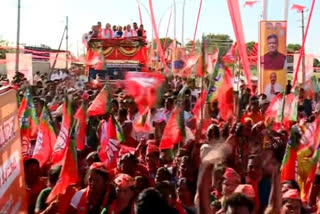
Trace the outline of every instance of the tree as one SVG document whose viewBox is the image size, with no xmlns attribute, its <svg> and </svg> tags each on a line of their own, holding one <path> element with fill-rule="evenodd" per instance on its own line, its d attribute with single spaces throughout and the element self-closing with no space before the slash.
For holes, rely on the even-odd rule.
<svg viewBox="0 0 320 214">
<path fill-rule="evenodd" d="M 294 53 L 300 50 L 301 49 L 301 45 L 299 44 L 288 44 L 287 48 L 287 52 L 290 53 Z"/>
<path fill-rule="evenodd" d="M 6 53 L 14 52 L 14 51 L 13 49 L 1 48 L 2 47 L 8 47 L 9 43 L 7 40 L 4 40 L 0 39 L 0 59 L 5 59 L 6 57 Z"/>
<path fill-rule="evenodd" d="M 313 65 L 313 67 L 320 67 L 320 61 L 316 58 L 314 58 Z"/>
<path fill-rule="evenodd" d="M 247 43 L 246 42 L 247 48 L 247 53 L 249 54 L 251 51 L 253 47 L 256 42 L 255 41 L 251 41 Z"/>
<path fill-rule="evenodd" d="M 174 40 L 168 37 L 167 40 L 165 49 L 169 47 L 173 41 Z M 165 40 L 167 38 L 159 38 L 160 42 L 163 48 Z M 153 46 L 156 50 L 157 46 L 157 43 L 155 39 L 153 41 Z M 177 41 L 176 42 L 177 46 L 181 45 L 181 43 Z"/>
<path fill-rule="evenodd" d="M 229 35 L 225 34 L 209 34 L 205 36 L 209 53 L 212 53 L 214 49 L 218 48 L 219 50 L 219 54 L 220 56 L 224 56 L 232 45 L 233 41 Z M 197 40 L 195 46 L 195 51 L 199 53 L 201 52 L 201 41 L 199 40 Z M 186 44 L 187 49 L 191 50 L 192 46 L 192 41 L 191 41 Z"/>
</svg>

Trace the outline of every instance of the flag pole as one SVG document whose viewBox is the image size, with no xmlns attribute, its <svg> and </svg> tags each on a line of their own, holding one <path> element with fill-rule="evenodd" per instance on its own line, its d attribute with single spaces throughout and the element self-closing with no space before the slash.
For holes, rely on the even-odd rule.
<svg viewBox="0 0 320 214">
<path fill-rule="evenodd" d="M 288 19 L 288 14 L 289 0 L 285 0 L 284 13 L 284 20 L 287 21 Z"/>
<path fill-rule="evenodd" d="M 182 13 L 182 28 L 181 43 L 183 48 L 184 46 L 184 26 L 185 22 L 184 24 L 185 10 L 185 5 L 186 1 L 184 0 L 183 0 Z"/>
<path fill-rule="evenodd" d="M 204 78 L 206 62 L 206 56 L 205 58 L 206 54 L 205 55 L 206 51 L 206 39 L 204 35 L 202 37 L 202 46 L 201 51 L 202 63 L 201 67 L 202 71 L 201 84 L 201 97 L 204 91 Z M 201 123 L 200 127 L 202 130 L 202 122 L 204 118 L 204 102 L 203 104 L 204 100 L 202 99 L 201 99 L 202 100 L 201 107 Z"/>
<path fill-rule="evenodd" d="M 19 72 L 19 57 L 20 51 L 19 51 L 20 35 L 20 14 L 21 4 L 21 0 L 18 0 L 18 5 L 17 10 L 18 8 L 17 21 L 17 30 L 16 47 L 16 63 L 15 68 L 16 72 Z"/>
<path fill-rule="evenodd" d="M 262 14 L 263 12 L 262 16 L 262 20 L 267 20 L 268 8 L 268 0 L 263 0 L 263 10 Z"/>
</svg>

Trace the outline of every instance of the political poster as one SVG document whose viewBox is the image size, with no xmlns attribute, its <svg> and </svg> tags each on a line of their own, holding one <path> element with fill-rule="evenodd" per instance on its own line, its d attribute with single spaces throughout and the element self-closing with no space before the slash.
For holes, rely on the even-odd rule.
<svg viewBox="0 0 320 214">
<path fill-rule="evenodd" d="M 305 54 L 305 79 L 306 81 L 310 80 L 313 75 L 313 67 L 314 55 L 312 54 Z M 295 74 L 297 67 L 299 56 L 301 54 L 297 53 L 295 54 L 294 55 L 294 72 L 293 76 L 295 76 Z M 302 63 L 299 68 L 298 75 L 298 83 L 302 83 L 303 81 L 303 77 L 302 66 L 303 68 Z"/>
<path fill-rule="evenodd" d="M 16 98 L 16 91 L 9 88 L 0 88 L 0 213 L 27 213 L 27 203 L 23 162 L 21 152 L 20 131 L 17 114 L 18 110 Z"/>
<path fill-rule="evenodd" d="M 23 74 L 24 74 L 25 78 L 29 81 L 30 84 L 33 84 L 32 61 L 32 54 L 28 54 L 20 53 L 19 56 L 19 72 Z M 16 71 L 16 53 L 6 53 L 6 62 L 7 76 L 10 82 L 11 81 L 12 81 Z"/>
<path fill-rule="evenodd" d="M 260 58 L 259 75 L 259 88 L 260 92 L 266 94 L 270 101 L 276 94 L 281 92 L 284 90 L 287 83 L 287 50 L 286 46 L 287 32 L 287 21 L 261 21 L 259 28 L 259 41 L 260 47 L 259 54 Z"/>
</svg>

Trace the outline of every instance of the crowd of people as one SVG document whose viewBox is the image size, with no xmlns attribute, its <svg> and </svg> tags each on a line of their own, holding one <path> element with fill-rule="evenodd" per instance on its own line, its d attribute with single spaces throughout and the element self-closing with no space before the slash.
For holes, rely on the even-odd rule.
<svg viewBox="0 0 320 214">
<path fill-rule="evenodd" d="M 39 161 L 32 157 L 25 159 L 24 166 L 28 195 L 29 213 L 43 214 L 52 213 L 67 213 L 158 214 L 187 214 L 235 213 L 239 214 L 254 213 L 295 213 L 320 213 L 320 175 L 316 175 L 309 200 L 304 202 L 301 198 L 301 186 L 294 180 L 280 181 L 280 166 L 284 156 L 287 143 L 294 140 L 299 143 L 303 134 L 302 127 L 307 127 L 319 116 L 319 110 L 304 108 L 310 101 L 313 109 L 320 101 L 307 97 L 301 88 L 299 96 L 298 123 L 292 125 L 291 130 L 282 128 L 275 132 L 265 124 L 265 112 L 269 104 L 266 94 L 252 94 L 245 84 L 241 85 L 239 108 L 239 114 L 227 121 L 221 118 L 217 101 L 205 105 L 204 117 L 212 121 L 204 131 L 201 121 L 196 120 L 192 110 L 200 94 L 200 87 L 197 88 L 195 78 L 166 77 L 160 105 L 150 110 L 152 129 L 147 133 L 140 133 L 134 125 L 140 117 L 135 98 L 131 96 L 118 84 L 112 86 L 111 112 L 104 115 L 88 117 L 85 150 L 77 151 L 79 178 L 77 183 L 69 186 L 65 194 L 59 195 L 53 202 L 47 203 L 46 199 L 57 182 L 61 171 L 61 166 L 51 166 L 49 162 L 40 168 Z M 21 74 L 17 74 L 12 82 L 17 89 L 21 100 L 27 87 L 31 89 L 38 116 L 40 116 L 43 106 L 47 105 L 51 113 L 56 133 L 59 133 L 63 115 L 62 106 L 66 94 L 73 96 L 73 113 L 83 103 L 90 105 L 100 91 L 99 85 L 88 82 L 83 89 L 76 89 L 77 76 L 71 73 L 65 73 L 65 78 L 51 79 L 47 76 L 37 73 L 34 78 L 36 82 L 32 87 Z M 99 154 L 102 127 L 111 115 L 115 117 L 116 121 L 121 127 L 125 141 L 121 143 L 135 150 L 121 153 L 116 167 L 110 170 L 101 161 Z M 181 103 L 181 93 L 183 93 L 184 125 L 193 134 L 186 140 L 168 150 L 158 149 L 166 125 L 177 103 Z M 304 171 L 303 167 L 310 162 L 305 151 L 303 154 L 298 153 L 298 172 Z M 31 141 L 33 147 L 36 141 Z"/>
<path fill-rule="evenodd" d="M 87 34 L 88 38 L 88 40 L 93 39 L 106 39 L 127 38 L 131 38 L 133 37 L 146 39 L 146 32 L 142 23 L 139 27 L 135 21 L 131 26 L 130 24 L 123 26 L 123 27 L 119 25 L 120 26 L 114 25 L 112 27 L 110 23 L 106 23 L 105 28 L 102 27 L 102 23 L 98 21 L 97 25 L 93 25 L 91 31 Z"/>
</svg>

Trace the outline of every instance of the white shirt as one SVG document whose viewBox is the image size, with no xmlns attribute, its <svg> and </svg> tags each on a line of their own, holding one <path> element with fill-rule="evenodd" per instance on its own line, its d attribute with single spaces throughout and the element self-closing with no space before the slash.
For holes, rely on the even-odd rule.
<svg viewBox="0 0 320 214">
<path fill-rule="evenodd" d="M 271 93 L 271 84 L 266 85 L 264 92 L 267 96 L 268 100 L 270 101 L 275 97 L 275 93 L 280 92 L 284 91 L 283 90 L 283 88 L 280 84 L 276 83 L 275 83 L 273 87 L 274 89 L 274 93 Z"/>
<path fill-rule="evenodd" d="M 102 32 L 102 38 L 107 39 L 115 37 L 114 36 L 114 31 L 113 33 L 112 29 L 103 29 Z"/>
<path fill-rule="evenodd" d="M 130 31 L 125 31 L 124 33 L 124 37 L 133 37 L 137 36 L 137 35 L 136 31 L 132 30 Z"/>
</svg>

